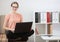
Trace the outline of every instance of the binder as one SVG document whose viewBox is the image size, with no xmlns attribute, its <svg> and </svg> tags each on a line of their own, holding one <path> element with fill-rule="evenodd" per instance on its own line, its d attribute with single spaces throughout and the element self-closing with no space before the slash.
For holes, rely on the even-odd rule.
<svg viewBox="0 0 60 42">
<path fill-rule="evenodd" d="M 38 12 L 35 12 L 35 23 L 38 23 Z"/>
<path fill-rule="evenodd" d="M 55 23 L 59 23 L 59 14 L 60 13 L 56 12 L 52 14 L 52 22 Z"/>
<path fill-rule="evenodd" d="M 52 12 L 47 12 L 47 23 L 52 22 Z"/>
<path fill-rule="evenodd" d="M 46 23 L 46 16 L 47 18 L 46 13 L 41 13 L 41 17 L 40 15 L 41 19 L 41 23 Z"/>
</svg>

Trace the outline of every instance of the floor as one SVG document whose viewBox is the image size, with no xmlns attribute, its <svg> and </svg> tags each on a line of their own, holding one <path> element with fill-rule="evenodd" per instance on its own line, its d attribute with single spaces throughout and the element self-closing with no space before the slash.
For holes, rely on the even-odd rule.
<svg viewBox="0 0 60 42">
<path fill-rule="evenodd" d="M 34 37 L 33 34 L 30 38 L 29 36 L 29 40 L 26 42 L 34 42 Z"/>
</svg>

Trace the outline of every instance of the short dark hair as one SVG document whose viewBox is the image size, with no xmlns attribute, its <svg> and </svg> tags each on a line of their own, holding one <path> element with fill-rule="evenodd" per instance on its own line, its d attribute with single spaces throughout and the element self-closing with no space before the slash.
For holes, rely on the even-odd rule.
<svg viewBox="0 0 60 42">
<path fill-rule="evenodd" d="M 17 4 L 17 7 L 19 7 L 19 6 L 18 2 L 12 2 L 11 4 L 11 8 L 13 4 Z"/>
</svg>

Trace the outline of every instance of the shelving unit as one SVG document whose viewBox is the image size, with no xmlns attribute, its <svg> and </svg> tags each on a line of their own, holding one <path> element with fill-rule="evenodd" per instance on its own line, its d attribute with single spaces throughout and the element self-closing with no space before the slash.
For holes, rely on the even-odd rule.
<svg viewBox="0 0 60 42">
<path fill-rule="evenodd" d="M 42 35 L 58 35 L 56 33 L 58 32 L 54 33 L 55 30 L 53 29 L 55 29 L 59 32 L 60 32 L 60 31 L 58 31 L 59 30 L 55 28 L 58 28 L 54 26 L 56 26 L 60 25 L 60 12 L 35 12 L 35 29 L 37 28 L 37 31 L 39 34 L 36 33 L 36 30 L 35 33 L 36 38 L 41 36 Z M 48 42 L 46 41 L 45 41 L 43 42 Z M 58 27 L 59 29 L 60 26 Z M 55 42 L 54 39 L 53 41 Z M 50 40 L 49 42 L 51 42 Z M 40 39 L 41 39 L 41 38 L 40 37 Z"/>
</svg>

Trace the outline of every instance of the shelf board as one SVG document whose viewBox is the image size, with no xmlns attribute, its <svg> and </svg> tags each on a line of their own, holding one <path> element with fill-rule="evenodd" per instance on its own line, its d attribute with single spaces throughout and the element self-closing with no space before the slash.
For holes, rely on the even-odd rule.
<svg viewBox="0 0 60 42">
<path fill-rule="evenodd" d="M 48 35 L 54 35 L 52 34 L 38 34 L 35 36 L 39 36 Z"/>
<path fill-rule="evenodd" d="M 51 23 L 54 24 L 59 24 L 59 22 L 57 23 Z"/>
<path fill-rule="evenodd" d="M 51 23 L 34 23 L 37 24 L 60 24 L 60 23 L 55 23 L 49 22 Z"/>
<path fill-rule="evenodd" d="M 34 23 L 37 24 L 47 24 L 45 23 Z"/>
</svg>

